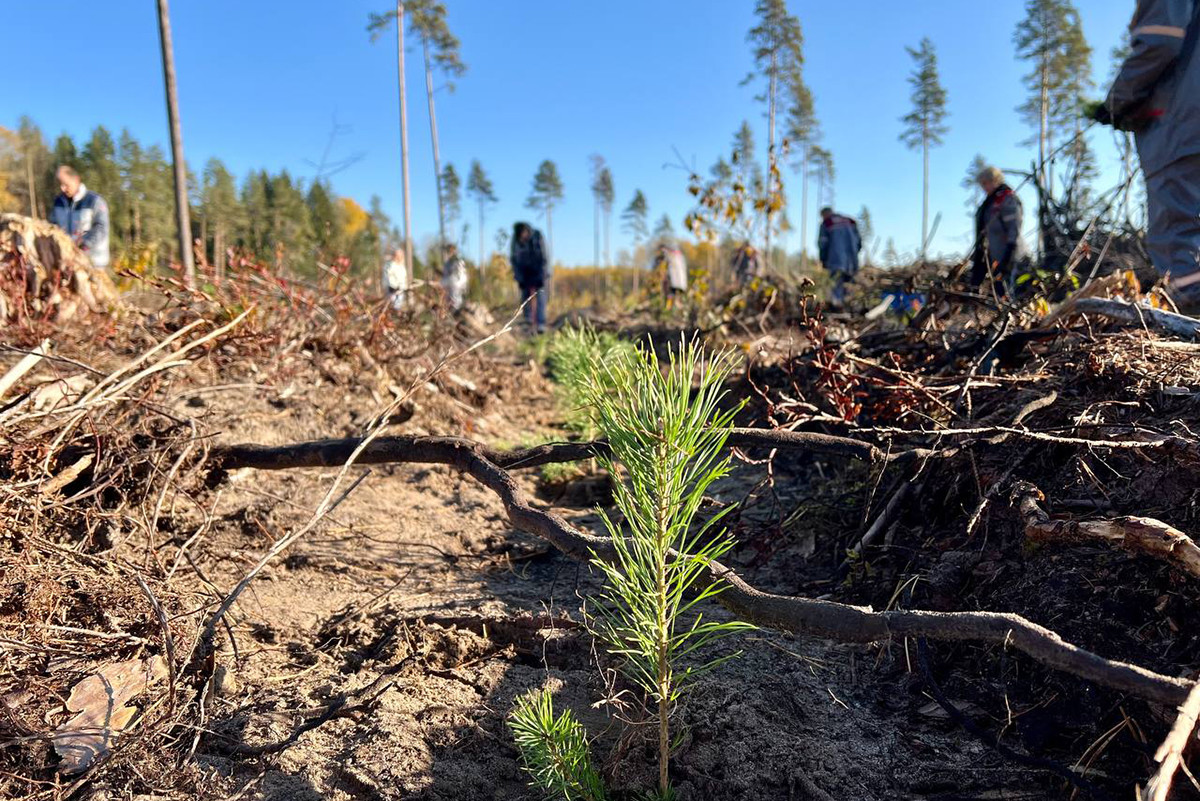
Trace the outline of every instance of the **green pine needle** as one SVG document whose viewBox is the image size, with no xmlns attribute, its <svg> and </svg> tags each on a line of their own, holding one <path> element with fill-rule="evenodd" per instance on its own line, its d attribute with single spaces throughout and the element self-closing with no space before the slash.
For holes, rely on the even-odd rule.
<svg viewBox="0 0 1200 801">
<path fill-rule="evenodd" d="M 521 755 L 526 770 L 533 779 L 531 784 L 540 788 L 549 796 L 571 801 L 606 801 L 607 795 L 602 780 L 592 765 L 589 744 L 583 727 L 570 709 L 555 717 L 551 693 L 543 690 L 528 694 L 518 699 L 508 721 Z"/>
</svg>

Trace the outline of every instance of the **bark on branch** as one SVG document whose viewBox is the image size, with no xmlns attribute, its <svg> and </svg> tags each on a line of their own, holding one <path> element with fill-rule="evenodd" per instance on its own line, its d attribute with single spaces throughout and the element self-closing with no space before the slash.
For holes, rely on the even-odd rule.
<svg viewBox="0 0 1200 801">
<path fill-rule="evenodd" d="M 1152 672 L 1132 664 L 1106 659 L 1062 640 L 1056 633 L 1015 614 L 991 612 L 874 611 L 868 607 L 767 593 L 752 587 L 731 569 L 713 561 L 701 582 L 723 582 L 724 589 L 716 598 L 738 618 L 762 626 L 846 642 L 867 643 L 908 636 L 947 641 L 980 641 L 1012 646 L 1043 664 L 1111 688 L 1160 703 L 1178 705 L 1186 698 L 1192 682 Z M 514 527 L 545 540 L 571 558 L 585 562 L 595 556 L 609 561 L 616 556 L 612 540 L 577 530 L 558 514 L 535 508 L 510 473 L 487 458 L 489 450 L 462 438 L 421 438 L 392 438 L 393 444 L 403 441 L 402 459 L 389 458 L 393 461 L 445 464 L 471 476 L 499 496 Z M 217 455 L 223 468 L 254 467 L 273 469 L 338 464 L 330 459 L 345 446 L 343 441 L 327 441 L 274 449 L 245 445 L 222 449 Z"/>
<path fill-rule="evenodd" d="M 609 454 L 609 447 L 605 441 L 550 443 L 517 450 L 495 450 L 466 439 L 450 437 L 389 436 L 376 438 L 356 459 L 357 464 L 428 462 L 430 453 L 442 453 L 448 449 L 467 448 L 497 466 L 506 469 L 530 468 L 552 463 L 581 461 Z M 361 437 L 315 441 L 276 447 L 245 444 L 214 448 L 211 457 L 222 468 L 287 469 L 301 467 L 333 467 L 342 465 L 361 442 Z M 768 447 L 850 457 L 871 462 L 886 461 L 883 451 L 870 442 L 813 432 L 800 432 L 747 428 L 735 428 L 727 441 L 730 447 Z"/>
<path fill-rule="evenodd" d="M 1038 488 L 1027 482 L 1018 482 L 1013 489 L 1012 496 L 1024 521 L 1026 538 L 1032 541 L 1072 544 L 1090 544 L 1105 543 L 1157 558 L 1195 577 L 1200 578 L 1200 547 L 1185 533 L 1159 520 L 1147 517 L 1133 516 L 1077 521 L 1051 519 L 1041 506 L 1044 497 Z"/>
<path fill-rule="evenodd" d="M 1131 324 L 1161 330 L 1182 338 L 1195 339 L 1200 333 L 1200 321 L 1195 318 L 1124 301 L 1099 298 L 1083 298 L 1074 305 L 1073 313 L 1096 314 Z"/>
</svg>

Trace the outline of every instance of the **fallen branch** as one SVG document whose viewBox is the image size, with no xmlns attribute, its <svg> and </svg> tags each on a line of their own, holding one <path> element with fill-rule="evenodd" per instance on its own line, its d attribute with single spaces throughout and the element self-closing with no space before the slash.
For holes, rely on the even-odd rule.
<svg viewBox="0 0 1200 801">
<path fill-rule="evenodd" d="M 0 400 L 3 400 L 4 396 L 23 376 L 40 363 L 47 353 L 50 344 L 49 340 L 44 340 L 37 348 L 27 354 L 8 370 L 0 379 Z"/>
<path fill-rule="evenodd" d="M 388 463 L 428 462 L 430 453 L 442 453 L 448 448 L 468 448 L 492 464 L 505 469 L 531 468 L 551 463 L 582 461 L 610 454 L 607 442 L 601 441 L 550 443 L 517 450 L 495 450 L 467 439 L 447 437 L 389 436 L 377 438 L 366 446 L 355 460 L 360 465 Z M 338 467 L 364 442 L 362 437 L 307 442 L 284 446 L 264 446 L 249 444 L 214 447 L 211 454 L 213 462 L 225 470 L 247 467 L 267 470 L 306 467 Z M 850 438 L 817 433 L 747 428 L 735 428 L 726 443 L 731 447 L 769 447 L 851 457 L 872 462 L 887 460 L 882 450 L 870 443 Z"/>
<path fill-rule="evenodd" d="M 741 619 L 762 626 L 846 642 L 867 643 L 911 636 L 948 641 L 981 641 L 1015 647 L 1037 661 L 1092 682 L 1159 703 L 1182 704 L 1192 684 L 1188 680 L 1161 675 L 1132 664 L 1106 659 L 1062 640 L 1058 634 L 1012 613 L 985 612 L 875 611 L 867 607 L 762 592 L 749 585 L 731 569 L 712 561 L 706 576 L 698 577 L 700 583 L 720 582 L 724 585 L 716 600 Z M 471 476 L 500 497 L 515 528 L 543 539 L 573 559 L 587 562 L 594 557 L 610 560 L 617 556 L 612 540 L 577 530 L 558 514 L 534 508 L 512 475 L 486 458 L 482 446 L 459 439 L 422 438 L 405 452 L 405 461 L 448 465 Z M 269 469 L 315 466 L 312 447 L 266 448 L 239 445 L 220 454 L 225 467 L 252 466 L 250 456 L 269 454 Z M 289 451 L 295 458 L 289 465 L 286 455 Z"/>
<path fill-rule="evenodd" d="M 1179 713 L 1172 728 L 1155 754 L 1155 761 L 1161 765 L 1138 796 L 1140 801 L 1167 801 L 1176 771 L 1181 764 L 1184 751 L 1195 730 L 1200 712 L 1200 682 L 1197 682 L 1192 688 L 1183 704 L 1179 708 Z"/>
<path fill-rule="evenodd" d="M 1200 335 L 1200 320 L 1183 315 L 1123 301 L 1098 298 L 1083 298 L 1076 302 L 1073 313 L 1088 314 L 1097 314 L 1113 319 L 1132 324 L 1161 330 L 1180 337 L 1192 339 Z"/>
<path fill-rule="evenodd" d="M 1147 517 L 1131 516 L 1079 521 L 1051 519 L 1040 505 L 1045 499 L 1038 488 L 1027 482 L 1017 482 L 1012 491 L 1013 504 L 1017 506 L 1023 520 L 1027 539 L 1037 542 L 1049 542 L 1071 544 L 1093 544 L 1099 542 L 1116 545 L 1129 551 L 1155 557 L 1195 577 L 1200 578 L 1200 547 L 1185 533 L 1161 521 Z"/>
</svg>

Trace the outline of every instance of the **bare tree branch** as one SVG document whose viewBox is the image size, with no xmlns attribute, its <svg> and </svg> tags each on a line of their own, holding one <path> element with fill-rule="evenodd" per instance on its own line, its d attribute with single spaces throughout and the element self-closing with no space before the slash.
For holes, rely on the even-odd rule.
<svg viewBox="0 0 1200 801">
<path fill-rule="evenodd" d="M 868 607 L 768 593 L 755 589 L 729 568 L 713 561 L 701 582 L 723 582 L 718 601 L 742 620 L 779 630 L 848 642 L 867 643 L 905 637 L 922 637 L 945 641 L 984 641 L 1014 647 L 1042 664 L 1102 685 L 1152 701 L 1176 705 L 1183 703 L 1192 685 L 1188 680 L 1158 674 L 1136 665 L 1107 659 L 1064 641 L 1059 635 L 1016 614 L 991 612 L 874 611 Z M 608 560 L 615 557 L 615 547 L 610 539 L 582 532 L 555 513 L 534 508 L 511 474 L 486 458 L 483 446 L 459 438 L 404 438 L 403 462 L 445 464 L 470 475 L 500 497 L 515 528 L 543 539 L 573 559 L 587 561 L 594 557 Z M 271 470 L 327 464 L 321 458 L 330 441 L 280 448 L 245 446 L 224 449 L 218 454 L 223 468 L 263 466 Z M 360 455 L 359 464 L 368 460 L 369 447 Z M 331 441 L 334 449 L 346 447 L 342 441 Z"/>
</svg>

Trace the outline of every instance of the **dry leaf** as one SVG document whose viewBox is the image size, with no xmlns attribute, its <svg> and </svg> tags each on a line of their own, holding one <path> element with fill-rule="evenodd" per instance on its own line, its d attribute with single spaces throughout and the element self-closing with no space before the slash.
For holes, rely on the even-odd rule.
<svg viewBox="0 0 1200 801">
<path fill-rule="evenodd" d="M 162 679 L 167 675 L 166 664 L 160 656 L 154 656 L 145 660 L 135 659 L 107 665 L 78 682 L 72 689 L 66 705 L 68 710 L 78 713 L 57 729 L 54 738 L 55 748 L 61 758 L 59 770 L 66 775 L 75 775 L 84 772 L 98 759 L 108 753 L 113 740 L 131 721 L 137 709 L 125 705 L 127 701 L 143 692 L 149 684 Z"/>
</svg>

